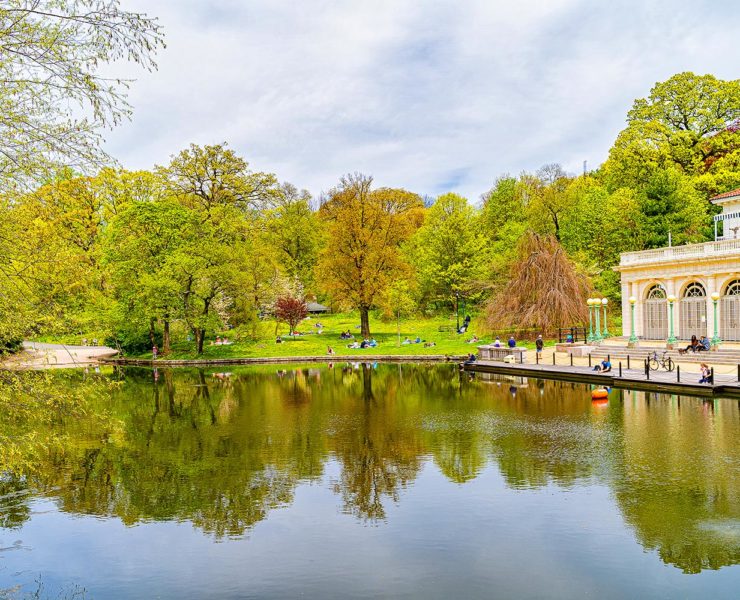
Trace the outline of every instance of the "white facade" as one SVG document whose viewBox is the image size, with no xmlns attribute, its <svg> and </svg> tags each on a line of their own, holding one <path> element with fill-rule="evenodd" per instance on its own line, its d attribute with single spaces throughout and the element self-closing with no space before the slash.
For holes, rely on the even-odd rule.
<svg viewBox="0 0 740 600">
<path fill-rule="evenodd" d="M 722 341 L 740 341 L 740 189 L 713 198 L 712 202 L 722 206 L 722 213 L 715 217 L 715 241 L 711 242 L 621 254 L 618 270 L 621 274 L 623 335 L 629 337 L 631 333 L 631 309 L 629 298 L 634 297 L 636 301 L 634 307 L 635 334 L 642 339 L 667 339 L 670 331 L 668 298 L 673 297 L 673 331 L 676 338 L 684 340 L 704 335 L 711 339 L 714 335 L 714 305 L 712 294 L 718 294 L 717 309 L 717 333 Z"/>
</svg>

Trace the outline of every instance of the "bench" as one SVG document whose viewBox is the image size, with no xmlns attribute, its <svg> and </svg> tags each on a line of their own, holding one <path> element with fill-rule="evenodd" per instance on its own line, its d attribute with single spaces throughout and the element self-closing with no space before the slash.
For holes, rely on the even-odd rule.
<svg viewBox="0 0 740 600">
<path fill-rule="evenodd" d="M 491 345 L 478 346 L 478 356 L 480 360 L 497 360 L 504 361 L 507 356 L 513 356 L 514 358 L 513 362 L 518 363 L 524 363 L 526 360 L 526 348 L 520 347 L 509 348 L 504 346 L 498 347 Z"/>
</svg>

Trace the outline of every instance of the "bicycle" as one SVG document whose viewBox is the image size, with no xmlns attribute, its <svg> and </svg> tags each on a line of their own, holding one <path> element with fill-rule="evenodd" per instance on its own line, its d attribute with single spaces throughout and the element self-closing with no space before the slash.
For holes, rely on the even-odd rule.
<svg viewBox="0 0 740 600">
<path fill-rule="evenodd" d="M 675 365 L 672 359 L 667 355 L 669 351 L 664 351 L 661 357 L 659 358 L 656 351 L 654 351 L 651 357 L 649 354 L 648 362 L 649 368 L 654 371 L 657 371 L 660 367 L 669 372 L 673 371 Z"/>
</svg>

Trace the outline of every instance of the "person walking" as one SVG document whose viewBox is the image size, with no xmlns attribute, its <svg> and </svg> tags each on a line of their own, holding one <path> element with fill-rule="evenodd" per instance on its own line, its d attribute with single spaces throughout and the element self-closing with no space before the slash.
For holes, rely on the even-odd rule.
<svg viewBox="0 0 740 600">
<path fill-rule="evenodd" d="M 158 348 L 155 344 L 152 349 L 153 360 L 156 360 L 158 355 Z"/>
<path fill-rule="evenodd" d="M 538 335 L 538 337 L 536 340 L 536 352 L 537 354 L 541 354 L 543 350 L 544 345 L 544 341 L 543 340 L 542 335 Z"/>
</svg>

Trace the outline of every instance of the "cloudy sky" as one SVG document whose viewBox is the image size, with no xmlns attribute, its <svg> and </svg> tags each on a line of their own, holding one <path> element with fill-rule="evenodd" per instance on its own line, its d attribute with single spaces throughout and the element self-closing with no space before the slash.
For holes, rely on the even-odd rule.
<svg viewBox="0 0 740 600">
<path fill-rule="evenodd" d="M 733 0 L 541 0 L 121 0 L 124 7 L 158 17 L 165 30 L 167 48 L 158 55 L 159 71 L 148 75 L 122 65 L 120 71 L 137 77 L 129 98 L 136 109 L 132 121 L 107 134 L 107 148 L 127 168 L 149 168 L 190 144 L 228 143 L 257 170 L 268 171 L 316 195 L 331 188 L 343 174 L 357 171 L 373 175 L 377 185 L 396 186 L 431 196 L 453 190 L 476 202 L 498 175 L 536 169 L 544 163 L 559 162 L 570 171 L 579 172 L 585 159 L 592 168 L 603 162 L 634 98 L 646 96 L 654 83 L 686 70 L 732 79 L 740 77 L 740 3 Z"/>
</svg>

